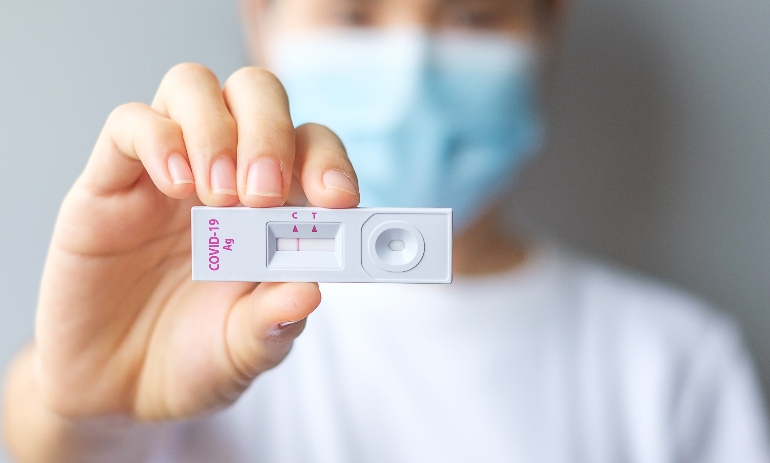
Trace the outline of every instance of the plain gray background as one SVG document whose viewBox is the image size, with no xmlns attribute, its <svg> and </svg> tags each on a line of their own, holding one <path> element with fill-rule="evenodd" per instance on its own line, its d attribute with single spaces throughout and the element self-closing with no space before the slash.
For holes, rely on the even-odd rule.
<svg viewBox="0 0 770 463">
<path fill-rule="evenodd" d="M 673 282 L 698 293 L 733 314 L 743 326 L 765 383 L 770 384 L 770 191 L 770 2 L 763 0 L 576 0 L 568 27 L 562 62 L 551 97 L 551 145 L 526 172 L 511 201 L 515 221 L 559 238 L 579 248 Z M 2 316 L 0 320 L 0 364 L 4 367 L 15 349 L 31 336 L 38 280 L 58 204 L 84 164 L 102 124 L 112 108 L 126 101 L 149 101 L 165 71 L 177 62 L 196 61 L 208 65 L 223 79 L 245 62 L 234 0 L 142 0 L 127 2 L 84 0 L 56 2 L 2 0 L 0 8 L 0 213 Z"/>
</svg>

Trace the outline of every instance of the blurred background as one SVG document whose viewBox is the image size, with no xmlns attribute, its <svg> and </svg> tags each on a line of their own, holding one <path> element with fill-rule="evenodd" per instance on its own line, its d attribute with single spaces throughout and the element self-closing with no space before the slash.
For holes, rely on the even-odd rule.
<svg viewBox="0 0 770 463">
<path fill-rule="evenodd" d="M 695 292 L 734 316 L 744 329 L 765 386 L 770 392 L 770 176 L 770 3 L 766 0 L 573 0 L 560 66 L 550 98 L 551 144 L 529 168 L 511 198 L 511 222 L 567 243 L 578 249 L 661 278 Z M 212 68 L 222 80 L 246 62 L 234 0 L 134 0 L 126 3 L 89 0 L 56 1 L 0 1 L 0 199 L 0 240 L 3 250 L 0 268 L 0 366 L 3 370 L 16 349 L 31 337 L 38 281 L 59 203 L 85 163 L 104 120 L 115 106 L 128 101 L 150 101 L 163 74 L 176 63 L 195 60 Z"/>
</svg>

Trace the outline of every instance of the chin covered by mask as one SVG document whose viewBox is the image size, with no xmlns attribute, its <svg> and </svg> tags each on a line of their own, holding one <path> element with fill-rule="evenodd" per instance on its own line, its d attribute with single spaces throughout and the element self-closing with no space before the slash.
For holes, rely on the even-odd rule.
<svg viewBox="0 0 770 463">
<path fill-rule="evenodd" d="M 341 138 L 358 176 L 362 206 L 401 207 L 452 207 L 455 227 L 461 230 L 510 186 L 518 170 L 539 147 L 543 133 L 536 89 L 536 52 L 531 43 L 500 35 L 433 33 L 416 30 L 364 30 L 328 31 L 280 39 L 268 50 L 276 73 L 287 89 L 294 124 L 314 122 L 328 126 Z"/>
</svg>

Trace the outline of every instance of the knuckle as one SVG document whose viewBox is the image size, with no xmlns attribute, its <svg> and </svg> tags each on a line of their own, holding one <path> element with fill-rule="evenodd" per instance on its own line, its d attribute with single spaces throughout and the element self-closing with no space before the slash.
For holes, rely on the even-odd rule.
<svg viewBox="0 0 770 463">
<path fill-rule="evenodd" d="M 252 128 L 250 134 L 246 134 L 247 137 L 252 139 L 256 150 L 264 151 L 279 150 L 286 150 L 290 148 L 288 145 L 292 144 L 294 139 L 294 129 L 290 123 L 269 120 L 271 121 L 263 121 L 258 125 Z"/>
<path fill-rule="evenodd" d="M 112 121 L 124 119 L 130 116 L 147 110 L 149 106 L 143 103 L 133 102 L 129 102 L 120 105 L 114 109 L 113 109 L 108 118 L 108 121 Z"/>
<path fill-rule="evenodd" d="M 216 78 L 215 74 L 210 69 L 203 65 L 196 63 L 186 62 L 188 63 L 181 63 L 174 66 L 167 72 L 163 80 L 165 82 L 176 82 L 204 77 L 205 78 Z"/>
<path fill-rule="evenodd" d="M 329 128 L 323 125 L 315 123 L 307 123 L 300 126 L 296 129 L 298 145 L 301 145 L 303 150 L 326 153 L 334 157 L 341 157 L 347 159 L 347 151 L 342 141 L 336 133 Z"/>
<path fill-rule="evenodd" d="M 224 90 L 226 94 L 238 90 L 256 86 L 262 91 L 266 91 L 284 102 L 282 103 L 288 108 L 288 97 L 284 88 L 277 76 L 268 70 L 258 67 L 250 66 L 239 69 L 230 76 L 225 83 Z"/>
<path fill-rule="evenodd" d="M 149 123 L 148 130 L 155 138 L 162 139 L 183 139 L 183 135 L 181 127 L 176 123 L 169 119 L 164 119 L 158 118 L 158 119 Z"/>
<path fill-rule="evenodd" d="M 213 140 L 228 143 L 237 141 L 237 132 L 238 128 L 236 123 L 232 116 L 226 112 L 214 112 L 197 113 L 194 118 L 183 123 L 184 131 L 190 135 L 190 142 L 197 139 L 204 140 Z M 180 124 L 172 119 L 168 119 L 173 123 L 177 125 Z"/>
<path fill-rule="evenodd" d="M 263 119 L 250 124 L 239 124 L 237 129 L 238 131 L 238 143 L 248 145 L 249 149 L 249 157 L 258 157 L 266 155 L 273 155 L 280 154 L 285 157 L 292 158 L 294 151 L 294 128 L 290 121 L 270 120 Z"/>
<path fill-rule="evenodd" d="M 147 104 L 133 102 L 123 104 L 114 109 L 108 118 L 107 125 L 111 127 L 113 131 L 120 130 L 124 132 L 127 130 L 135 136 L 144 137 L 148 136 L 154 139 L 159 139 L 182 138 L 182 132 L 181 127 L 172 120 L 160 117 L 152 117 L 156 114 Z"/>
<path fill-rule="evenodd" d="M 280 85 L 282 86 L 278 78 L 271 72 L 263 68 L 252 66 L 247 66 L 239 69 L 232 74 L 228 79 L 225 86 L 227 86 L 227 84 L 238 83 L 242 81 L 263 81 L 270 84 Z"/>
<path fill-rule="evenodd" d="M 197 130 L 201 139 L 208 140 L 212 143 L 217 142 L 230 145 L 234 145 L 237 141 L 237 127 L 233 118 L 228 114 L 220 114 L 214 113 L 202 117 L 197 123 Z"/>
<path fill-rule="evenodd" d="M 305 134 L 309 135 L 318 134 L 332 137 L 335 139 L 339 140 L 339 137 L 331 129 L 324 125 L 316 123 L 309 122 L 301 125 L 297 128 L 298 133 L 301 131 L 303 135 Z"/>
</svg>

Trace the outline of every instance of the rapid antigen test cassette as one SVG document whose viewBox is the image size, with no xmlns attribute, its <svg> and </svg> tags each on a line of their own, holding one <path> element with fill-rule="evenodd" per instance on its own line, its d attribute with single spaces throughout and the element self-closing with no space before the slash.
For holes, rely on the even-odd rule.
<svg viewBox="0 0 770 463">
<path fill-rule="evenodd" d="M 380 282 L 403 283 L 452 283 L 452 209 L 404 208 L 376 208 L 330 209 L 307 207 L 250 208 L 244 207 L 193 207 L 192 212 L 192 280 L 207 281 L 293 282 Z"/>
</svg>

